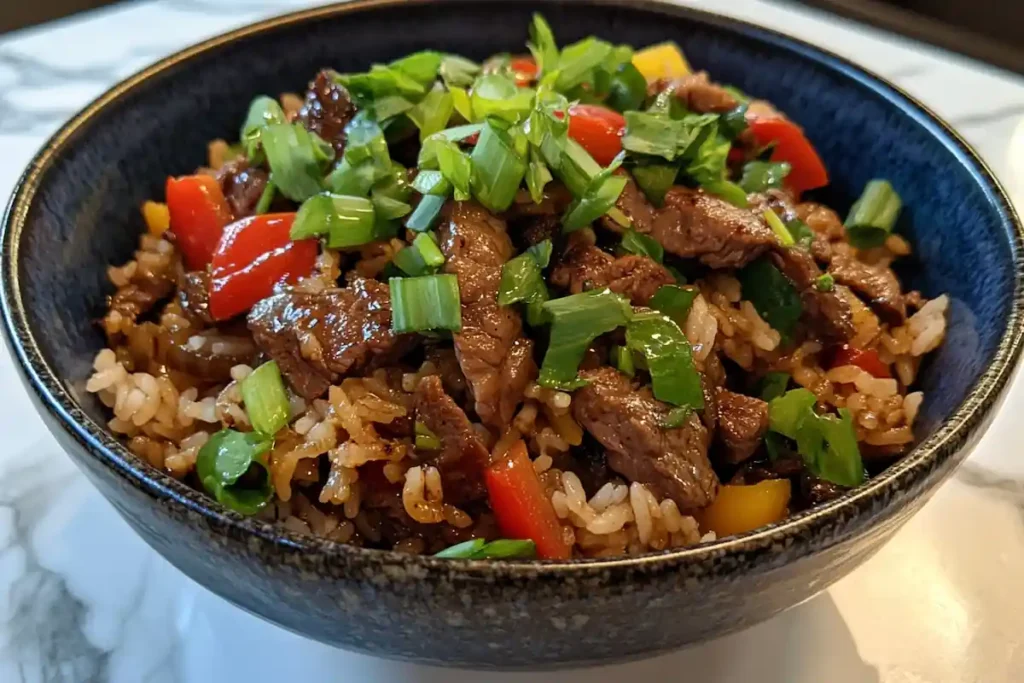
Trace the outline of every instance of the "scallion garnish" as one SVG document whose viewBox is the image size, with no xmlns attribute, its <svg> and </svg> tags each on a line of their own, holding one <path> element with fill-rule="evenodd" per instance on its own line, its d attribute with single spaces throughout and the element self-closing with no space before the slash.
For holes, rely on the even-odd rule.
<svg viewBox="0 0 1024 683">
<path fill-rule="evenodd" d="M 431 135 L 440 131 L 446 127 L 454 109 L 453 99 L 450 93 L 438 86 L 433 89 L 417 104 L 405 113 L 414 124 L 419 128 L 421 142 Z"/>
<path fill-rule="evenodd" d="M 830 292 L 834 290 L 835 283 L 834 276 L 829 273 L 824 273 L 816 278 L 815 283 L 815 287 L 822 292 Z"/>
<path fill-rule="evenodd" d="M 491 116 L 499 117 L 511 123 L 526 117 L 533 105 L 534 91 L 529 88 L 520 88 L 509 76 L 494 73 L 481 76 L 473 86 L 470 96 L 473 120 L 482 121 Z"/>
<path fill-rule="evenodd" d="M 864 470 L 850 413 L 844 409 L 839 409 L 839 415 L 819 415 L 814 408 L 817 400 L 814 394 L 806 389 L 801 388 L 791 390 L 769 402 L 769 422 L 771 430 L 795 441 L 797 451 L 802 457 L 809 471 L 814 475 L 840 485 L 850 487 L 859 485 L 864 479 Z"/>
<path fill-rule="evenodd" d="M 664 259 L 664 249 L 662 245 L 654 239 L 647 235 L 635 231 L 631 229 L 627 229 L 623 234 L 619 247 L 621 251 L 628 253 L 645 256 L 661 264 Z"/>
<path fill-rule="evenodd" d="M 876 179 L 867 183 L 862 194 L 852 207 L 844 223 L 849 242 L 855 247 L 863 249 L 881 246 L 892 231 L 894 227 L 902 206 L 902 200 L 887 180 Z"/>
<path fill-rule="evenodd" d="M 717 129 L 717 116 L 710 114 L 701 115 L 689 114 L 677 120 L 664 115 L 645 112 L 629 111 L 624 114 L 626 122 L 626 130 L 622 140 L 623 150 L 637 154 L 656 156 L 672 161 L 681 158 L 692 158 L 708 138 L 714 135 Z"/>
<path fill-rule="evenodd" d="M 302 204 L 291 228 L 291 236 L 294 241 L 324 234 L 328 234 L 328 246 L 335 248 L 357 246 L 371 242 L 379 238 L 375 229 L 377 219 L 373 202 L 367 198 L 323 193 L 312 197 Z"/>
<path fill-rule="evenodd" d="M 748 106 L 747 102 L 741 100 L 741 103 L 733 109 L 720 115 L 719 124 L 719 132 L 727 138 L 734 141 L 742 132 L 748 128 L 746 117 Z"/>
<path fill-rule="evenodd" d="M 547 266 L 551 251 L 551 240 L 544 240 L 518 256 L 511 259 L 503 265 L 497 300 L 499 305 L 506 306 L 519 302 L 529 303 L 542 303 L 550 298 L 541 270 Z"/>
<path fill-rule="evenodd" d="M 666 414 L 661 423 L 661 427 L 665 429 L 675 429 L 683 426 L 693 410 L 690 406 L 681 406 L 672 409 Z"/>
<path fill-rule="evenodd" d="M 769 189 L 782 187 L 783 181 L 792 168 L 789 163 L 755 160 L 749 162 L 744 165 L 739 185 L 748 193 L 764 192 Z"/>
<path fill-rule="evenodd" d="M 761 379 L 758 392 L 762 400 L 767 401 L 771 401 L 785 393 L 791 376 L 785 372 L 772 372 L 767 372 Z"/>
<path fill-rule="evenodd" d="M 697 287 L 683 287 L 675 285 L 662 285 L 655 293 L 648 303 L 649 307 L 667 315 L 682 328 L 685 323 L 693 303 L 699 293 Z"/>
<path fill-rule="evenodd" d="M 784 341 L 790 339 L 802 312 L 802 306 L 799 294 L 790 280 L 766 258 L 762 257 L 737 272 L 737 276 L 741 283 L 742 298 L 751 302 L 757 312 L 770 326 L 781 334 Z"/>
<path fill-rule="evenodd" d="M 458 282 L 455 275 L 447 274 L 439 274 L 418 277 L 400 278 L 389 278 L 392 312 L 392 330 L 396 333 L 423 332 L 431 330 L 447 330 L 456 332 L 461 330 L 461 306 Z"/>
<path fill-rule="evenodd" d="M 470 189 L 473 172 L 473 165 L 469 156 L 464 152 L 453 142 L 442 140 L 434 143 L 440 173 L 453 187 L 454 200 L 463 201 L 470 198 Z"/>
<path fill-rule="evenodd" d="M 242 398 L 250 423 L 255 431 L 272 436 L 288 423 L 290 415 L 290 404 L 278 366 L 275 361 L 268 361 L 257 368 L 242 381 L 240 387 Z"/>
<path fill-rule="evenodd" d="M 273 496 L 274 490 L 271 484 L 265 458 L 273 443 L 271 438 L 259 432 L 240 432 L 230 429 L 224 429 L 212 435 L 200 449 L 196 461 L 196 472 L 204 489 L 223 505 L 241 514 L 254 515 L 267 505 Z"/>
<path fill-rule="evenodd" d="M 724 181 L 727 173 L 726 163 L 728 154 L 731 148 L 731 141 L 716 132 L 708 136 L 697 149 L 695 155 L 683 168 L 684 173 L 701 186 Z"/>
<path fill-rule="evenodd" d="M 633 64 L 627 61 L 619 66 L 612 76 L 609 88 L 609 93 L 604 105 L 621 112 L 639 109 L 645 100 L 647 92 L 647 84 L 645 78 Z"/>
<path fill-rule="evenodd" d="M 649 201 L 657 207 L 662 205 L 666 193 L 674 184 L 679 171 L 678 167 L 673 165 L 655 163 L 635 166 L 632 170 L 634 179 Z"/>
<path fill-rule="evenodd" d="M 613 49 L 611 44 L 594 37 L 588 37 L 563 48 L 560 52 L 555 80 L 555 88 L 561 92 L 565 92 L 581 84 L 592 71 L 601 65 L 611 56 Z"/>
<path fill-rule="evenodd" d="M 418 450 L 425 450 L 430 451 L 439 450 L 442 444 L 439 438 L 421 421 L 416 421 L 414 425 L 415 447 Z"/>
<path fill-rule="evenodd" d="M 267 96 L 259 96 L 252 101 L 247 116 L 240 133 L 240 142 L 247 158 L 251 164 L 258 165 L 263 160 L 260 151 L 260 136 L 263 129 L 269 124 L 287 124 L 287 119 L 279 103 L 274 99 Z"/>
<path fill-rule="evenodd" d="M 481 69 L 479 65 L 463 57 L 452 54 L 447 54 L 442 57 L 439 69 L 439 74 L 446 86 L 466 88 L 471 86 Z"/>
<path fill-rule="evenodd" d="M 616 345 L 612 347 L 610 354 L 610 361 L 616 368 L 620 372 L 629 377 L 635 377 L 635 364 L 632 350 L 624 346 Z"/>
<path fill-rule="evenodd" d="M 541 14 L 534 12 L 529 30 L 530 41 L 526 44 L 537 66 L 539 75 L 544 76 L 557 68 L 559 56 L 559 51 L 551 28 Z"/>
<path fill-rule="evenodd" d="M 452 559 L 471 559 L 475 560 L 490 559 L 532 559 L 536 557 L 536 544 L 531 540 L 499 539 L 488 543 L 482 539 L 473 539 L 447 548 L 435 554 L 434 557 Z"/>
<path fill-rule="evenodd" d="M 268 161 L 274 182 L 278 190 L 285 196 L 297 202 L 304 201 L 322 190 L 324 166 L 333 158 L 334 152 L 330 145 L 298 124 L 267 124 L 260 134 L 260 140 Z"/>
<path fill-rule="evenodd" d="M 658 311 L 636 311 L 626 327 L 626 346 L 639 353 L 645 358 L 651 377 L 654 396 L 660 400 L 678 406 L 686 406 L 700 411 L 704 405 L 701 378 L 695 367 L 689 342 L 679 327 L 672 319 Z"/>
<path fill-rule="evenodd" d="M 765 221 L 779 239 L 782 246 L 793 246 L 795 242 L 789 230 L 775 212 L 771 209 L 765 209 L 762 215 Z"/>
<path fill-rule="evenodd" d="M 430 233 L 421 233 L 416 236 L 411 246 L 403 247 L 393 258 L 393 263 L 406 274 L 412 276 L 420 276 L 435 273 L 444 263 L 444 257 Z"/>
<path fill-rule="evenodd" d="M 480 203 L 493 212 L 498 213 L 506 210 L 512 203 L 526 172 L 527 163 L 514 147 L 513 141 L 507 132 L 490 120 L 484 126 L 472 155 L 472 185 L 473 195 Z"/>
<path fill-rule="evenodd" d="M 747 200 L 747 193 L 742 187 L 730 181 L 724 179 L 703 184 L 702 187 L 707 193 L 714 195 L 740 208 L 746 208 L 750 205 Z"/>
<path fill-rule="evenodd" d="M 437 223 L 447 197 L 434 194 L 427 194 L 422 197 L 416 208 L 409 216 L 406 221 L 405 226 L 409 229 L 418 232 L 424 232 L 433 228 Z"/>
<path fill-rule="evenodd" d="M 583 194 L 575 199 L 567 209 L 562 219 L 562 232 L 567 233 L 587 226 L 605 214 L 614 207 L 623 190 L 628 182 L 628 178 L 623 175 L 613 175 L 613 171 L 621 162 L 621 155 L 615 162 L 596 176 L 591 182 Z"/>
<path fill-rule="evenodd" d="M 544 357 L 538 381 L 543 386 L 573 391 L 586 383 L 577 376 L 578 367 L 590 343 L 599 336 L 625 325 L 632 315 L 632 308 L 625 298 L 607 289 L 590 291 L 549 301 L 542 306 L 552 320 L 549 346 Z"/>
<path fill-rule="evenodd" d="M 272 202 L 276 193 L 276 187 L 272 180 L 269 180 L 266 184 L 254 209 L 254 214 L 261 215 L 268 212 Z"/>
</svg>

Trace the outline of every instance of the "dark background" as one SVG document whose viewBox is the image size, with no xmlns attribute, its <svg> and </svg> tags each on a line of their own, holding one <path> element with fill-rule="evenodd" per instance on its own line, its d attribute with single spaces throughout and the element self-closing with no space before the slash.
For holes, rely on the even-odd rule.
<svg viewBox="0 0 1024 683">
<path fill-rule="evenodd" d="M 790 0 L 839 14 L 963 53 L 981 60 L 1024 74 L 1024 0 Z M 0 33 L 113 3 L 109 0 L 0 0 Z"/>
</svg>

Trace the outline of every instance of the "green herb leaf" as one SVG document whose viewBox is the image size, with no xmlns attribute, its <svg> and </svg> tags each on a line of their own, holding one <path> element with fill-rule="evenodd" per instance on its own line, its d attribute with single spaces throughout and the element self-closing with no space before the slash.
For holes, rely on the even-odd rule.
<svg viewBox="0 0 1024 683">
<path fill-rule="evenodd" d="M 264 187 L 263 192 L 262 192 L 254 210 L 254 215 L 262 215 L 268 212 L 272 202 L 276 193 L 276 186 L 272 181 L 268 181 Z"/>
<path fill-rule="evenodd" d="M 747 194 L 745 190 L 738 185 L 727 180 L 719 180 L 712 182 L 703 184 L 702 187 L 707 193 L 717 196 L 740 208 L 748 208 Z"/>
<path fill-rule="evenodd" d="M 527 163 L 515 148 L 513 139 L 493 121 L 488 121 L 482 129 L 479 140 L 472 154 L 472 189 L 474 198 L 491 211 L 497 213 L 505 211 L 512 203 L 526 172 Z"/>
<path fill-rule="evenodd" d="M 694 157 L 684 168 L 684 172 L 696 182 L 701 185 L 720 182 L 724 180 L 727 173 L 726 165 L 731 143 L 727 138 L 717 134 L 713 134 L 708 136 L 698 148 Z"/>
<path fill-rule="evenodd" d="M 674 185 L 679 170 L 677 166 L 665 164 L 647 164 L 635 166 L 632 170 L 632 174 L 637 184 L 651 203 L 658 207 L 662 206 L 666 192 Z"/>
<path fill-rule="evenodd" d="M 624 346 L 616 345 L 612 347 L 610 354 L 610 362 L 616 367 L 618 371 L 629 377 L 634 377 L 636 369 L 632 350 Z"/>
<path fill-rule="evenodd" d="M 769 189 L 782 187 L 784 179 L 791 171 L 790 163 L 755 160 L 745 164 L 742 171 L 742 175 L 739 185 L 748 193 L 764 192 Z"/>
<path fill-rule="evenodd" d="M 242 381 L 240 388 L 245 409 L 254 430 L 269 435 L 274 435 L 288 423 L 290 416 L 290 403 L 277 363 L 273 361 L 268 361 L 257 368 Z"/>
<path fill-rule="evenodd" d="M 759 393 L 762 400 L 769 402 L 785 393 L 791 376 L 782 372 L 768 372 L 762 378 L 759 385 Z"/>
<path fill-rule="evenodd" d="M 550 297 L 541 271 L 550 257 L 551 247 L 551 240 L 545 240 L 547 247 L 537 254 L 527 251 L 511 259 L 503 265 L 497 300 L 499 305 L 507 306 L 517 302 L 544 302 Z M 542 266 L 538 257 L 545 258 L 545 262 Z"/>
<path fill-rule="evenodd" d="M 228 428 L 212 435 L 200 449 L 196 463 L 196 471 L 203 488 L 222 504 L 237 512 L 247 515 L 254 515 L 267 505 L 273 495 L 273 488 L 270 483 L 269 472 L 264 461 L 265 455 L 272 447 L 273 441 L 264 435 L 257 432 L 242 433 Z"/>
<path fill-rule="evenodd" d="M 902 207 L 902 200 L 887 180 L 874 179 L 867 184 L 861 196 L 854 204 L 844 223 L 848 240 L 855 247 L 863 249 L 881 246 L 892 232 Z"/>
<path fill-rule="evenodd" d="M 445 129 L 454 110 L 454 103 L 451 94 L 442 88 L 438 87 L 429 92 L 420 102 L 406 113 L 409 118 L 419 128 L 421 142 L 433 134 Z"/>
<path fill-rule="evenodd" d="M 602 65 L 611 55 L 613 48 L 611 44 L 593 37 L 589 37 L 565 47 L 559 56 L 555 89 L 564 92 L 584 82 L 589 74 L 596 68 Z"/>
<path fill-rule="evenodd" d="M 746 118 L 748 103 L 741 101 L 741 103 L 735 108 L 721 115 L 719 121 L 719 132 L 730 140 L 734 140 L 744 131 L 749 127 Z"/>
<path fill-rule="evenodd" d="M 654 239 L 647 235 L 639 233 L 632 229 L 627 229 L 623 234 L 619 247 L 621 251 L 628 253 L 645 256 L 659 263 L 663 263 L 664 257 L 664 249 L 662 245 Z"/>
<path fill-rule="evenodd" d="M 530 41 L 526 44 L 531 53 L 538 68 L 538 74 L 542 76 L 558 68 L 559 52 L 552 30 L 549 25 L 541 14 L 534 13 L 529 30 Z"/>
<path fill-rule="evenodd" d="M 269 124 L 284 124 L 288 121 L 278 101 L 266 96 L 259 96 L 252 101 L 240 133 L 240 140 L 246 156 L 252 164 L 257 165 L 263 161 L 259 146 L 261 131 Z"/>
<path fill-rule="evenodd" d="M 436 451 L 440 449 L 442 444 L 439 438 L 421 421 L 416 421 L 414 425 L 415 447 L 418 450 Z"/>
<path fill-rule="evenodd" d="M 632 63 L 627 61 L 618 66 L 611 79 L 608 96 L 605 101 L 605 105 L 620 112 L 639 109 L 643 104 L 647 94 L 647 86 L 646 79 Z"/>
<path fill-rule="evenodd" d="M 658 311 L 639 311 L 634 313 L 626 328 L 626 343 L 627 347 L 642 354 L 646 360 L 651 377 L 654 396 L 660 400 L 678 406 L 686 406 L 700 411 L 704 405 L 701 378 L 695 367 L 689 342 L 679 327 L 672 319 Z"/>
<path fill-rule="evenodd" d="M 552 319 L 549 345 L 543 360 L 538 383 L 545 387 L 572 390 L 584 385 L 577 375 L 578 367 L 590 343 L 599 336 L 627 324 L 632 315 L 632 308 L 625 298 L 607 289 L 590 291 L 549 301 L 543 304 L 543 309 Z"/>
<path fill-rule="evenodd" d="M 669 161 L 694 158 L 704 143 L 715 135 L 717 128 L 717 116 L 712 114 L 699 115 L 689 114 L 681 119 L 676 120 L 664 115 L 633 111 L 627 111 L 624 115 L 626 122 L 626 129 L 622 139 L 623 149 L 631 153 L 661 157 Z"/>
<path fill-rule="evenodd" d="M 461 56 L 448 54 L 441 59 L 439 74 L 445 85 L 449 87 L 467 88 L 471 86 L 481 70 L 478 64 Z"/>
<path fill-rule="evenodd" d="M 510 77 L 493 73 L 484 75 L 477 80 L 470 94 L 473 119 L 481 122 L 490 116 L 497 116 L 511 123 L 527 117 L 533 106 L 534 92 L 531 88 L 520 88 Z"/>
<path fill-rule="evenodd" d="M 587 226 L 605 214 L 614 207 L 628 181 L 627 177 L 623 175 L 611 175 L 616 163 L 597 176 L 591 183 L 582 196 L 578 197 L 571 203 L 562 219 L 562 233 L 567 233 Z"/>
<path fill-rule="evenodd" d="M 802 312 L 802 306 L 799 294 L 791 282 L 766 258 L 760 258 L 739 271 L 737 275 L 741 283 L 742 297 L 751 302 L 761 317 L 787 341 L 791 338 Z"/>
<path fill-rule="evenodd" d="M 850 487 L 859 485 L 864 479 L 863 465 L 850 413 L 844 409 L 839 410 L 839 415 L 820 415 L 815 412 L 816 397 L 808 389 L 793 389 L 769 402 L 769 422 L 771 430 L 796 441 L 797 449 L 809 471 L 814 475 L 840 485 Z"/>
<path fill-rule="evenodd" d="M 648 303 L 649 307 L 670 317 L 679 327 L 683 328 L 694 301 L 699 294 L 699 290 L 695 287 L 682 287 L 675 285 L 662 285 L 655 293 Z"/>
</svg>

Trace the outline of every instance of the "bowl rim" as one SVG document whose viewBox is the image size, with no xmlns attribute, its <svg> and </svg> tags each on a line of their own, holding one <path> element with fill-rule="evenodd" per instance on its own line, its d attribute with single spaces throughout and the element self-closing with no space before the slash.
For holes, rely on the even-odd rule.
<svg viewBox="0 0 1024 683">
<path fill-rule="evenodd" d="M 981 186 L 1008 233 L 1015 266 L 1014 288 L 1007 324 L 991 361 L 963 400 L 931 436 L 882 473 L 831 502 L 747 533 L 689 547 L 615 558 L 556 561 L 452 561 L 385 550 L 369 549 L 288 531 L 280 525 L 248 518 L 225 508 L 211 498 L 138 459 L 102 425 L 95 423 L 77 404 L 72 393 L 43 356 L 27 318 L 20 285 L 20 239 L 42 179 L 68 146 L 88 132 L 88 126 L 109 106 L 125 98 L 148 80 L 244 39 L 317 20 L 365 12 L 394 10 L 409 5 L 459 5 L 467 0 L 354 0 L 275 16 L 204 40 L 158 61 L 111 87 L 72 117 L 38 151 L 16 183 L 0 227 L 2 243 L 0 304 L 5 335 L 25 385 L 57 420 L 61 428 L 105 466 L 158 502 L 165 500 L 200 516 L 215 530 L 244 540 L 253 537 L 286 554 L 342 564 L 360 562 L 417 570 L 406 577 L 427 571 L 474 577 L 519 579 L 558 578 L 567 572 L 609 576 L 626 571 L 658 572 L 715 562 L 725 556 L 746 557 L 748 565 L 760 564 L 780 547 L 799 537 L 814 538 L 835 522 L 852 532 L 874 498 L 890 501 L 891 495 L 920 483 L 980 433 L 1014 371 L 1024 343 L 1024 280 L 1020 266 L 1024 245 L 1024 226 L 1000 182 L 972 147 L 939 116 L 896 85 L 845 58 L 784 33 L 739 19 L 658 0 L 537 0 L 540 4 L 618 7 L 674 17 L 732 31 L 842 73 L 910 115 L 962 162 Z M 844 540 L 844 533 L 834 533 L 807 552 L 819 552 Z M 521 0 L 498 0 L 507 5 Z"/>
</svg>

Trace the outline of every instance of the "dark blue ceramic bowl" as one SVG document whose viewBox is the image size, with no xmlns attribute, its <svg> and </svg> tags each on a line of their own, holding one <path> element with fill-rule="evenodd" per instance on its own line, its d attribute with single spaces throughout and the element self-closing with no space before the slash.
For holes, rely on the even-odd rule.
<svg viewBox="0 0 1024 683">
<path fill-rule="evenodd" d="M 182 571 L 228 600 L 287 628 L 329 643 L 388 656 L 453 665 L 520 667 L 608 661 L 662 651 L 751 625 L 816 594 L 871 555 L 914 512 L 972 449 L 997 405 L 1021 349 L 1021 227 L 1004 193 L 980 160 L 952 130 L 898 89 L 835 56 L 790 38 L 747 24 L 669 5 L 622 0 L 579 2 L 499 2 L 378 0 L 297 13 L 234 32 L 173 56 L 112 89 L 66 125 L 30 164 L 7 212 L 3 236 L 3 312 L 6 333 L 39 413 L 73 458 L 137 531 Z M 135 459 L 104 427 L 106 410 L 82 388 L 103 338 L 95 324 L 109 290 L 104 267 L 129 259 L 142 226 L 137 208 L 144 199 L 161 196 L 166 175 L 189 172 L 204 161 L 207 139 L 235 136 L 253 95 L 299 89 L 323 64 L 355 72 L 419 49 L 434 48 L 481 58 L 501 50 L 521 51 L 532 11 L 543 10 L 563 43 L 591 34 L 639 46 L 670 39 L 679 42 L 694 65 L 752 94 L 769 99 L 803 125 L 833 174 L 824 200 L 845 209 L 869 178 L 886 176 L 898 188 L 907 206 L 900 229 L 916 246 L 916 260 L 903 274 L 909 287 L 953 297 L 948 341 L 923 371 L 924 404 L 917 447 L 902 461 L 842 499 L 755 532 L 695 548 L 609 561 L 490 563 L 445 561 L 356 548 L 303 537 L 240 516 Z"/>
</svg>

